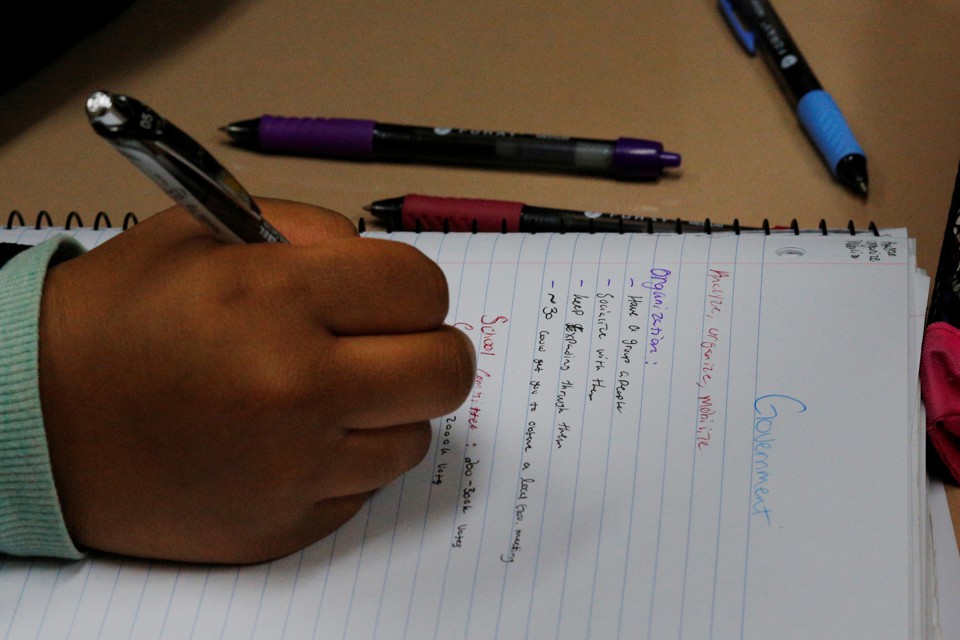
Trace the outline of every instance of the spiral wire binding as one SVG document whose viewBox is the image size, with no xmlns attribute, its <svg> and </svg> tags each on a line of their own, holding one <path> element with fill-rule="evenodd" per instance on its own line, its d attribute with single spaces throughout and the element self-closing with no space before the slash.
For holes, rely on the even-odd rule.
<svg viewBox="0 0 960 640">
<path fill-rule="evenodd" d="M 5 229 L 28 226 L 21 212 L 15 209 L 8 214 Z M 37 229 L 53 226 L 51 215 L 45 210 L 40 210 L 31 226 Z M 63 226 L 67 230 L 84 227 L 83 219 L 77 211 L 70 211 Z M 112 221 L 106 212 L 100 211 L 95 216 L 92 229 L 112 228 Z M 122 229 L 126 230 L 139 223 L 138 217 L 132 212 L 127 212 L 123 218 Z M 711 220 L 708 216 L 703 222 L 704 233 L 711 236 L 713 232 Z M 734 234 L 741 235 L 741 226 L 738 218 L 734 218 L 731 226 Z M 825 219 L 821 219 L 817 227 L 823 235 L 828 235 L 829 230 Z M 795 217 L 790 224 L 790 229 L 796 236 L 801 232 L 798 221 Z M 875 236 L 880 236 L 880 231 L 875 222 L 871 221 L 868 226 L 868 231 Z M 677 218 L 675 222 L 675 234 L 684 234 L 682 218 Z M 654 218 L 646 218 L 646 233 L 653 235 Z M 385 224 L 387 234 L 402 230 L 395 229 L 393 221 L 388 219 Z M 855 223 L 849 219 L 846 229 L 850 235 L 857 235 Z M 771 227 L 768 219 L 763 219 L 762 231 L 767 235 L 771 234 Z M 358 222 L 358 231 L 363 234 L 367 229 L 365 219 L 361 217 Z M 423 233 L 422 222 L 418 217 L 414 224 L 414 233 Z M 618 220 L 618 234 L 625 234 L 623 217 Z M 449 219 L 444 218 L 442 233 L 450 233 Z M 471 223 L 471 233 L 478 234 L 478 222 L 475 218 Z M 500 233 L 508 234 L 506 219 L 502 219 Z M 590 218 L 588 233 L 595 233 L 594 220 Z M 565 222 L 561 218 L 559 234 L 566 233 Z"/>
<path fill-rule="evenodd" d="M 14 220 L 18 221 L 17 226 L 26 226 L 23 218 L 19 211 L 14 210 L 10 212 L 6 226 L 7 229 L 12 229 L 14 225 Z"/>
<path fill-rule="evenodd" d="M 41 229 L 44 225 L 44 221 L 46 222 L 46 226 L 53 226 L 52 220 L 48 212 L 42 209 L 38 214 L 36 220 L 35 229 Z"/>
<path fill-rule="evenodd" d="M 396 228 L 394 220 L 388 219 L 383 223 L 387 234 L 404 230 L 400 228 Z M 703 231 L 708 235 L 712 235 L 714 231 L 711 220 L 708 216 L 703 222 Z M 795 235 L 800 235 L 801 231 L 798 220 L 793 218 L 788 229 Z M 741 222 L 735 217 L 730 227 L 735 235 L 740 235 L 742 231 Z M 764 219 L 760 231 L 769 236 L 773 230 L 768 219 Z M 646 234 L 654 235 L 654 218 L 646 218 Z M 830 233 L 825 219 L 821 219 L 817 228 L 824 236 Z M 675 218 L 675 233 L 679 235 L 684 233 L 682 218 Z M 869 232 L 876 236 L 880 236 L 880 231 L 875 222 L 871 221 L 868 226 Z M 418 217 L 414 222 L 414 233 L 420 233 L 424 232 L 422 221 Z M 853 220 L 848 220 L 846 231 L 851 235 L 856 235 L 857 231 Z M 451 232 L 449 218 L 444 218 L 442 222 L 443 227 L 441 232 L 446 234 Z M 628 233 L 624 228 L 624 218 L 620 217 L 617 223 L 618 227 L 616 233 L 623 234 Z M 478 234 L 478 221 L 474 218 L 471 222 L 470 233 Z M 501 219 L 500 233 L 505 234 L 509 233 L 506 219 Z M 361 217 L 358 223 L 360 233 L 366 232 L 366 225 L 365 218 Z M 567 232 L 565 220 L 561 218 L 559 222 L 559 233 L 563 234 Z M 594 219 L 589 219 L 587 233 L 595 234 Z M 16 215 L 23 225 L 22 218 L 18 212 L 14 211 L 11 216 Z M 8 229 L 13 222 L 8 220 Z M 127 228 L 125 219 L 124 228 Z"/>
<path fill-rule="evenodd" d="M 36 230 L 54 226 L 50 214 L 45 210 L 41 210 L 37 214 L 31 226 Z M 13 209 L 8 215 L 5 228 L 9 230 L 15 227 L 23 227 L 28 226 L 21 212 Z M 112 221 L 106 212 L 101 211 L 96 214 L 92 228 L 97 231 L 103 228 L 112 228 Z M 84 228 L 83 218 L 75 211 L 70 211 L 66 219 L 63 229 Z M 138 217 L 132 212 L 128 212 L 124 217 L 121 228 L 125 230 L 139 223 Z"/>
<path fill-rule="evenodd" d="M 71 211 L 68 215 L 64 226 L 66 230 L 72 229 L 75 223 L 78 227 L 83 227 L 82 219 L 76 211 Z"/>
</svg>

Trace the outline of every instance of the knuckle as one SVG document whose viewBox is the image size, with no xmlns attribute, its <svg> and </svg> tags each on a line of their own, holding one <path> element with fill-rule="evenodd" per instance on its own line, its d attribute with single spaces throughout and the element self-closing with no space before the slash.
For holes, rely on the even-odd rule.
<svg viewBox="0 0 960 640">
<path fill-rule="evenodd" d="M 476 374 L 476 358 L 473 345 L 465 334 L 458 329 L 447 326 L 443 329 L 445 344 L 443 362 L 447 370 L 447 375 L 443 376 L 443 381 L 446 385 L 444 397 L 448 404 L 443 407 L 443 413 L 456 409 L 465 399 L 471 390 Z"/>
<path fill-rule="evenodd" d="M 433 297 L 435 304 L 435 308 L 433 311 L 433 317 L 438 323 L 443 322 L 447 314 L 449 305 L 449 295 L 447 281 L 440 267 L 432 261 L 428 261 L 426 276 L 430 278 L 430 290 L 435 292 Z"/>
<path fill-rule="evenodd" d="M 396 449 L 391 456 L 397 466 L 399 473 L 403 473 L 414 467 L 422 460 L 429 450 L 432 440 L 432 430 L 428 422 L 422 422 L 404 426 L 404 437 L 399 439 Z"/>
<path fill-rule="evenodd" d="M 224 381 L 226 388 L 234 390 L 235 410 L 238 415 L 257 422 L 269 421 L 279 416 L 301 415 L 304 407 L 315 402 L 316 389 L 303 354 L 286 348 L 281 345 L 270 348 L 245 349 L 246 354 L 235 354 L 232 365 L 222 374 L 228 377 Z"/>
<path fill-rule="evenodd" d="M 401 278 L 397 278 L 408 291 L 415 286 L 419 291 L 417 297 L 421 304 L 420 310 L 429 321 L 436 326 L 442 323 L 448 311 L 449 301 L 448 285 L 442 269 L 433 261 L 416 248 L 409 245 L 394 242 L 396 251 L 400 252 L 403 257 L 392 262 L 400 269 Z"/>
<path fill-rule="evenodd" d="M 363 469 L 363 483 L 382 487 L 416 466 L 422 460 L 429 450 L 432 439 L 432 431 L 429 422 L 419 422 L 390 427 L 391 433 L 380 438 L 376 446 L 368 450 L 366 460 L 360 465 Z"/>
<path fill-rule="evenodd" d="M 411 468 L 420 462 L 427 454 L 430 449 L 432 442 L 432 429 L 429 422 L 422 422 L 415 430 L 412 446 L 412 461 Z"/>
<path fill-rule="evenodd" d="M 355 237 L 359 235 L 358 231 L 351 220 L 344 216 L 338 213 L 331 216 L 330 223 L 332 227 L 332 233 L 339 237 Z"/>
</svg>

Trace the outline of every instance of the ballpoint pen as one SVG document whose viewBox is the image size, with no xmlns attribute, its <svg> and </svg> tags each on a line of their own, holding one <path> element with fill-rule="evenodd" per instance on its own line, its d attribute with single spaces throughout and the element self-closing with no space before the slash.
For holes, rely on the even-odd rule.
<svg viewBox="0 0 960 640">
<path fill-rule="evenodd" d="M 665 168 L 678 167 L 682 160 L 678 154 L 664 151 L 662 143 L 650 140 L 622 137 L 616 140 L 609 140 L 464 129 L 387 124 L 368 120 L 333 118 L 294 118 L 265 115 L 258 118 L 234 122 L 221 128 L 238 145 L 262 151 L 357 159 L 398 161 L 603 175 L 624 179 L 650 179 L 659 177 Z"/>
<path fill-rule="evenodd" d="M 720 225 L 707 222 L 614 214 L 591 211 L 581 211 L 535 206 L 519 202 L 485 199 L 440 197 L 415 194 L 409 194 L 401 197 L 377 200 L 364 208 L 389 226 L 402 230 L 441 231 L 513 232 L 589 232 L 642 233 L 726 230 L 748 230 L 747 227 Z"/>
<path fill-rule="evenodd" d="M 199 144 L 170 122 L 142 103 L 128 96 L 98 90 L 86 100 L 86 111 L 93 129 L 110 143 L 179 204 L 208 226 L 219 239 L 226 242 L 248 243 L 265 242 L 288 242 L 281 234 L 264 219 L 257 205 L 236 179 Z"/>
<path fill-rule="evenodd" d="M 865 155 L 832 97 L 824 90 L 781 21 L 767 0 L 717 0 L 720 10 L 743 47 L 750 55 L 754 55 L 759 48 L 794 108 L 801 123 L 837 180 L 861 196 L 866 196 L 868 191 L 868 179 Z"/>
</svg>

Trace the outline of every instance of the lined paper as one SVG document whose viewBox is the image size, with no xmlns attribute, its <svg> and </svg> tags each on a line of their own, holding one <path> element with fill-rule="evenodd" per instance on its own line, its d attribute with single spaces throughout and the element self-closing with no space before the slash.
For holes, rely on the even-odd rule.
<svg viewBox="0 0 960 640">
<path fill-rule="evenodd" d="M 433 448 L 418 467 L 375 494 L 355 517 L 334 534 L 297 554 L 255 567 L 203 567 L 94 557 L 75 564 L 5 558 L 0 569 L 0 626 L 10 638 L 615 638 L 918 637 L 919 509 L 915 339 L 916 279 L 909 241 L 901 232 L 879 237 L 781 233 L 651 235 L 647 234 L 366 234 L 411 243 L 443 267 L 450 289 L 450 322 L 467 333 L 477 348 L 478 371 L 471 395 L 458 411 L 435 420 Z"/>
</svg>

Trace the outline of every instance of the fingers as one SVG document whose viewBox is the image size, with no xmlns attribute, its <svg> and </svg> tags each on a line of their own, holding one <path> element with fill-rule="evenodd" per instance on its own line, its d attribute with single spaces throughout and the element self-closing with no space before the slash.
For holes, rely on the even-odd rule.
<svg viewBox="0 0 960 640">
<path fill-rule="evenodd" d="M 279 517 L 284 526 L 278 526 L 277 520 L 266 517 L 262 518 L 263 528 L 256 537 L 248 535 L 237 539 L 227 538 L 219 531 L 204 545 L 203 556 L 187 559 L 195 561 L 227 563 L 250 563 L 261 562 L 281 557 L 301 549 L 329 535 L 357 514 L 369 497 L 369 492 L 325 499 L 309 506 L 298 505 L 291 514 L 283 514 Z"/>
<path fill-rule="evenodd" d="M 323 319 L 328 329 L 336 335 L 356 335 L 386 333 L 402 333 L 429 330 L 439 327 L 445 318 L 448 302 L 447 284 L 440 268 L 415 248 L 401 243 L 367 239 L 355 242 L 331 242 L 336 239 L 355 238 L 358 234 L 352 223 L 343 216 L 327 209 L 301 203 L 263 198 L 257 198 L 262 213 L 278 227 L 294 245 L 314 245 L 304 266 L 310 273 L 300 272 L 305 282 L 314 286 L 314 299 L 324 312 Z M 329 274 L 345 274 L 351 277 L 333 277 Z"/>
<path fill-rule="evenodd" d="M 334 238 L 355 237 L 358 233 L 352 222 L 342 215 L 328 209 L 303 203 L 269 198 L 256 197 L 256 201 L 265 219 L 277 228 L 294 245 L 308 245 Z"/>
<path fill-rule="evenodd" d="M 212 533 L 210 540 L 203 540 L 204 533 L 192 531 L 188 541 L 202 550 L 202 554 L 185 559 L 210 562 L 257 562 L 281 556 L 306 546 L 328 535 L 356 514 L 371 493 L 392 481 L 418 464 L 429 449 L 432 431 L 428 422 L 423 422 L 375 430 L 348 432 L 336 446 L 336 455 L 326 458 L 324 464 L 315 464 L 312 483 L 296 491 L 294 500 L 279 499 L 269 504 L 269 516 L 257 510 L 247 513 L 249 527 L 216 526 L 203 529 Z M 229 531 L 243 530 L 240 536 L 231 539 Z"/>
<path fill-rule="evenodd" d="M 448 296 L 446 280 L 440 268 L 415 248 L 398 242 L 382 240 L 364 239 L 360 240 L 335 243 L 324 258 L 325 262 L 332 260 L 348 265 L 352 277 L 325 282 L 324 322 L 335 335 L 393 334 L 437 329 L 447 314 Z"/>
<path fill-rule="evenodd" d="M 329 535 L 348 521 L 359 511 L 369 497 L 369 493 L 363 493 L 324 500 L 300 511 L 298 519 L 293 522 L 282 539 L 276 539 L 276 531 L 267 530 L 262 538 L 265 544 L 257 551 L 256 557 L 248 557 L 247 561 L 257 562 L 283 556 L 300 549 Z M 254 555 L 247 550 L 248 556 Z"/>
<path fill-rule="evenodd" d="M 427 421 L 376 429 L 347 431 L 338 445 L 339 456 L 326 468 L 317 471 L 324 476 L 324 482 L 318 482 L 316 486 L 323 486 L 323 494 L 319 498 L 338 497 L 373 491 L 391 482 L 420 463 L 429 450 L 432 439 L 432 429 Z"/>
<path fill-rule="evenodd" d="M 218 265 L 227 285 L 246 286 L 240 278 L 245 274 L 256 274 L 256 282 L 272 288 L 278 300 L 288 303 L 298 299 L 301 310 L 306 304 L 322 326 L 335 335 L 353 335 L 426 331 L 441 326 L 447 311 L 447 284 L 440 268 L 415 248 L 398 242 L 357 238 L 357 231 L 348 219 L 330 210 L 302 203 L 257 197 L 257 202 L 265 218 L 282 232 L 297 247 L 258 245 L 222 245 L 182 208 L 174 207 L 149 218 L 120 238 L 129 241 L 142 237 L 164 241 L 155 249 L 163 255 L 155 255 L 139 246 L 137 258 L 149 263 L 174 257 L 191 259 L 214 246 L 223 262 Z M 122 250 L 125 243 L 116 243 L 111 249 Z"/>
<path fill-rule="evenodd" d="M 175 206 L 147 218 L 124 233 L 95 248 L 94 252 L 116 260 L 154 262 L 171 260 L 175 257 L 197 259 L 212 246 L 221 244 L 204 224 L 180 206 Z M 347 218 L 331 210 L 302 203 L 265 198 L 255 198 L 264 217 L 295 245 L 310 245 L 333 239 L 355 237 L 358 231 Z"/>
<path fill-rule="evenodd" d="M 462 403 L 471 389 L 475 372 L 474 348 L 465 334 L 454 328 L 445 326 L 435 331 L 399 336 L 369 336 L 345 338 L 336 341 L 331 352 L 326 354 L 331 372 L 349 379 L 338 385 L 336 389 L 339 411 L 337 427 L 358 429 L 413 422 L 433 418 L 454 410 Z M 329 402 L 328 398 L 319 401 Z"/>
<path fill-rule="evenodd" d="M 336 447 L 337 455 L 315 466 L 315 478 L 311 484 L 318 492 L 311 500 L 309 487 L 297 492 L 298 499 L 287 503 L 282 501 L 272 504 L 269 518 L 260 514 L 252 520 L 258 525 L 238 539 L 232 540 L 225 534 L 224 527 L 211 527 L 216 533 L 216 544 L 201 544 L 207 555 L 188 559 L 219 562 L 258 562 L 283 555 L 304 547 L 326 536 L 354 516 L 371 493 L 392 481 L 418 464 L 429 449 L 432 431 L 428 421 L 374 430 L 347 432 Z M 197 542 L 195 535 L 190 542 Z M 212 557 L 209 549 L 215 550 Z"/>
<path fill-rule="evenodd" d="M 334 335 L 399 334 L 433 330 L 441 326 L 446 315 L 448 301 L 446 279 L 438 266 L 414 247 L 395 241 L 350 238 L 328 240 L 306 247 L 292 247 L 287 245 L 225 246 L 218 251 L 219 257 L 227 262 L 216 269 L 223 275 L 223 288 L 257 286 L 256 295 L 285 306 L 284 313 L 296 312 L 310 316 L 319 327 Z"/>
</svg>

